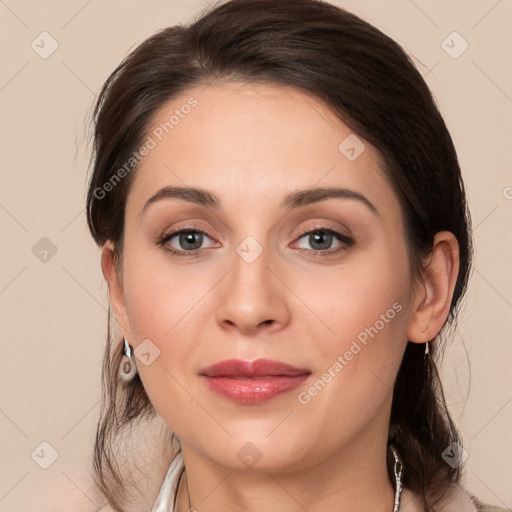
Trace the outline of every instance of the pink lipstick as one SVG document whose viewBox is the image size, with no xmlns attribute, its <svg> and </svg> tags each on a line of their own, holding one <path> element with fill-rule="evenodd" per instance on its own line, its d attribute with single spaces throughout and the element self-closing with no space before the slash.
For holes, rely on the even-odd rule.
<svg viewBox="0 0 512 512">
<path fill-rule="evenodd" d="M 204 369 L 199 373 L 205 380 L 211 390 L 227 398 L 244 403 L 259 403 L 270 399 L 277 395 L 294 389 L 301 385 L 311 374 L 310 370 L 297 368 L 281 362 L 265 359 L 259 359 L 254 361 L 234 360 L 225 360 Z"/>
</svg>

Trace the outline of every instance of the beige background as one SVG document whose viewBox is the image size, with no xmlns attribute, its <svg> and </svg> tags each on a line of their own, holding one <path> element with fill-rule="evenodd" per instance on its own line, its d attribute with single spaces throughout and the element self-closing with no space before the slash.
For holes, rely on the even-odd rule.
<svg viewBox="0 0 512 512">
<path fill-rule="evenodd" d="M 99 408 L 100 368 L 106 331 L 106 289 L 100 269 L 99 252 L 86 230 L 84 208 L 89 150 L 85 122 L 98 89 L 129 49 L 161 27 L 187 21 L 207 3 L 198 1 L 154 0 L 142 2 L 106 0 L 38 1 L 0 0 L 2 65 L 0 69 L 1 153 L 0 221 L 1 229 L 0 305 L 2 318 L 1 397 L 0 414 L 1 444 L 0 511 L 97 510 L 87 472 Z M 402 44 L 416 58 L 421 71 L 434 92 L 458 149 L 474 222 L 476 265 L 458 331 L 447 353 L 443 370 L 449 402 L 463 434 L 468 457 L 465 485 L 478 496 L 497 505 L 512 507 L 512 387 L 509 368 L 512 361 L 512 174 L 510 161 L 512 100 L 511 48 L 512 0 L 438 0 L 338 0 L 334 2 L 362 16 Z M 39 243 L 46 236 L 58 251 L 42 262 Z M 40 32 L 47 31 L 59 46 L 46 60 L 30 46 L 34 40 L 39 52 L 51 50 L 51 41 Z M 463 48 L 464 40 L 451 36 L 447 40 L 449 55 L 441 44 L 454 30 L 470 45 L 457 59 L 452 57 Z M 48 442 L 59 455 L 47 470 L 35 463 L 48 461 L 52 450 L 41 443 Z"/>
</svg>

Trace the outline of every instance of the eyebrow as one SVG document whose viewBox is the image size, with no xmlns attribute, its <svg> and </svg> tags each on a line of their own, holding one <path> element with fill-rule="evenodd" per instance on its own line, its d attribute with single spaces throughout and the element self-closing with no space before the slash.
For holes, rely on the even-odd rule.
<svg viewBox="0 0 512 512">
<path fill-rule="evenodd" d="M 379 216 L 378 210 L 365 196 L 358 192 L 346 188 L 326 187 L 315 188 L 295 191 L 286 195 L 280 206 L 289 210 L 299 208 L 325 200 L 335 198 L 355 200 L 365 205 L 374 214 Z M 178 187 L 168 186 L 160 189 L 145 203 L 141 213 L 143 214 L 151 204 L 161 200 L 170 198 L 179 199 L 210 208 L 218 210 L 221 206 L 221 202 L 217 195 L 202 189 L 190 187 Z"/>
</svg>

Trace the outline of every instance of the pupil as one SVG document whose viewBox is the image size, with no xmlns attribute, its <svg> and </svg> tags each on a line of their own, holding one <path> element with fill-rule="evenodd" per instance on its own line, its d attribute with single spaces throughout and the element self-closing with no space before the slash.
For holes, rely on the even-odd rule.
<svg viewBox="0 0 512 512">
<path fill-rule="evenodd" d="M 319 231 L 318 231 L 311 235 L 314 239 L 314 244 L 318 244 L 321 246 L 320 249 L 324 249 L 329 247 L 331 234 Z M 327 242 L 324 241 L 327 236 Z M 322 240 L 324 240 L 323 244 Z"/>
<path fill-rule="evenodd" d="M 201 233 L 189 232 L 187 233 L 182 233 L 180 236 L 180 244 L 182 244 L 182 246 L 186 247 L 186 244 L 190 244 L 194 245 L 191 247 L 187 247 L 190 249 L 196 249 L 201 247 L 201 242 L 200 238 L 202 235 Z M 199 244 L 197 240 L 194 243 L 194 238 L 195 238 L 198 237 L 199 239 Z"/>
</svg>

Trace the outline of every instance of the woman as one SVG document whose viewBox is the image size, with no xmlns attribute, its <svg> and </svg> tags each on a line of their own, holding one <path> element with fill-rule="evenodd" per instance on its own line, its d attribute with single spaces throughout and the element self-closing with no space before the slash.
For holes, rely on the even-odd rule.
<svg viewBox="0 0 512 512">
<path fill-rule="evenodd" d="M 161 418 L 166 426 L 159 453 L 167 472 L 155 502 L 148 504 L 152 511 L 283 510 L 461 511 L 490 510 L 459 486 L 465 451 L 446 408 L 435 364 L 444 332 L 454 321 L 466 288 L 472 257 L 470 222 L 460 170 L 452 140 L 423 79 L 400 47 L 380 31 L 346 11 L 315 0 L 233 0 L 210 10 L 188 27 L 170 27 L 152 36 L 131 53 L 105 83 L 95 109 L 95 160 L 87 200 L 89 229 L 102 251 L 101 261 L 112 308 L 123 339 L 108 338 L 103 370 L 105 400 L 95 442 L 95 480 L 115 511 L 124 511 L 133 503 L 137 482 L 121 474 L 116 458 L 116 436 L 142 419 Z"/>
</svg>

